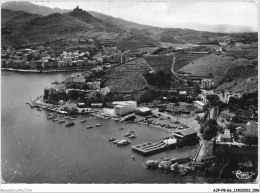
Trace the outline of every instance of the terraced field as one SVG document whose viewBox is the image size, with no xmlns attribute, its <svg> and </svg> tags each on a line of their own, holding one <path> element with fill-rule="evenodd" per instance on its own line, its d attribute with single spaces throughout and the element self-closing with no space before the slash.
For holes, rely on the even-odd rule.
<svg viewBox="0 0 260 193">
<path fill-rule="evenodd" d="M 178 70 L 180 72 L 189 73 L 193 76 L 208 76 L 211 72 L 214 77 L 213 79 L 216 85 L 220 84 L 223 79 L 227 73 L 230 67 L 242 65 L 250 65 L 251 61 L 245 59 L 241 59 L 235 60 L 231 57 L 220 55 L 211 54 L 200 58 L 194 61 L 183 67 Z"/>
<path fill-rule="evenodd" d="M 173 57 L 175 56 L 167 56 L 164 55 L 160 56 L 149 56 L 145 58 L 145 60 L 152 68 L 153 69 L 156 71 L 162 70 L 163 72 L 167 73 L 171 73 L 171 68 L 173 60 Z"/>
<path fill-rule="evenodd" d="M 176 53 L 175 65 L 174 66 L 174 71 L 176 71 L 180 69 L 191 62 L 201 57 L 205 56 L 205 54 L 194 54 L 186 52 L 184 53 Z"/>
<path fill-rule="evenodd" d="M 223 79 L 223 83 L 225 82 L 229 82 L 235 79 L 251 77 L 252 76 L 257 75 L 258 71 L 257 67 L 252 65 L 245 65 L 237 66 L 233 65 L 235 66 L 230 67 L 226 75 Z"/>
<path fill-rule="evenodd" d="M 143 78 L 141 73 L 135 72 L 121 72 L 121 74 L 117 74 L 117 76 L 112 76 L 106 83 L 110 88 L 112 92 L 116 92 L 114 91 L 121 92 L 130 92 L 142 90 L 148 86 L 148 85 L 145 79 Z"/>
<path fill-rule="evenodd" d="M 152 70 L 150 67 L 143 58 L 139 58 L 139 59 L 127 62 L 120 66 L 110 71 L 109 74 L 110 77 L 108 81 L 106 81 L 106 85 L 110 87 L 112 91 L 123 92 L 131 92 L 135 90 L 142 90 L 149 85 L 147 84 L 146 80 L 143 78 L 142 74 L 146 73 Z"/>
</svg>

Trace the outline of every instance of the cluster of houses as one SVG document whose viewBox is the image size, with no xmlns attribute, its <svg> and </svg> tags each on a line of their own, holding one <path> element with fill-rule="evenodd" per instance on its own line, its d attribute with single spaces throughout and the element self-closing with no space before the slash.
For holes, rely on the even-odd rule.
<svg viewBox="0 0 260 193">
<path fill-rule="evenodd" d="M 60 55 L 55 54 L 53 50 L 49 46 L 45 47 L 43 46 L 33 47 L 26 48 L 16 49 L 11 47 L 1 48 L 1 68 L 28 69 L 33 69 L 59 68 L 76 67 L 80 67 L 84 66 L 87 67 L 92 68 L 98 65 L 102 65 L 105 62 L 113 61 L 122 62 L 125 57 L 123 53 L 122 53 L 116 48 L 108 48 L 104 47 L 96 53 L 91 55 L 89 51 L 81 51 L 81 52 L 77 50 L 72 52 L 63 51 Z"/>
</svg>

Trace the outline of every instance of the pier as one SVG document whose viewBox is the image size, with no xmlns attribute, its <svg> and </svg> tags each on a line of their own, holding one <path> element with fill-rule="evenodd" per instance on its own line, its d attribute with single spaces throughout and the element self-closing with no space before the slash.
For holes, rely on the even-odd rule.
<svg viewBox="0 0 260 193">
<path fill-rule="evenodd" d="M 193 145 L 199 142 L 197 135 L 197 132 L 193 129 L 184 129 L 186 130 L 177 131 L 172 133 L 172 136 L 167 137 L 154 143 L 150 142 L 145 143 L 133 146 L 132 147 L 133 151 L 135 151 L 145 156 L 161 152 L 162 151 L 164 151 L 168 149 L 173 149 L 187 145 Z"/>
</svg>

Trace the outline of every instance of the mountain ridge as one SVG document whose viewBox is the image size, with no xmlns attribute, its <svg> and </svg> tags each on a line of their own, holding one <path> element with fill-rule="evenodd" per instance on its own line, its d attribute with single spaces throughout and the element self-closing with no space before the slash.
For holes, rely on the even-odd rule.
<svg viewBox="0 0 260 193">
<path fill-rule="evenodd" d="M 175 26 L 169 27 L 164 27 L 165 30 L 167 28 L 175 29 L 173 28 L 190 29 L 200 31 L 218 33 L 237 33 L 254 32 L 258 32 L 256 31 L 258 30 L 248 26 L 243 26 L 228 24 L 218 24 L 212 25 L 196 22 L 184 22 L 180 23 L 176 23 Z M 44 16 L 46 16 L 53 13 L 67 13 L 73 10 L 71 10 L 56 8 L 51 8 L 44 6 L 37 5 L 30 2 L 24 1 L 10 1 L 12 2 L 7 2 L 3 3 L 1 9 L 9 9 L 15 11 L 23 11 L 34 14 L 38 14 Z M 159 27 L 141 24 L 140 24 L 120 18 L 111 16 L 101 13 L 93 11 L 88 11 L 90 14 L 99 19 L 112 23 L 117 26 L 126 29 L 136 28 L 135 29 L 163 28 L 163 27 Z"/>
</svg>

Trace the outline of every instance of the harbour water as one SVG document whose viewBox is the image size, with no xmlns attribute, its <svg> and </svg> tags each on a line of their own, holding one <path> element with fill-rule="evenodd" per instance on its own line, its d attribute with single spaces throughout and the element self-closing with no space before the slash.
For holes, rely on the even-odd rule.
<svg viewBox="0 0 260 193">
<path fill-rule="evenodd" d="M 145 169 L 142 165 L 147 159 L 158 159 L 162 157 L 172 158 L 174 157 L 195 156 L 198 145 L 191 147 L 185 147 L 174 150 L 170 150 L 157 154 L 148 157 L 144 157 L 132 151 L 131 146 L 145 142 L 154 142 L 168 135 L 167 131 L 153 127 L 135 124 L 125 124 L 116 122 L 112 120 L 105 120 L 89 115 L 80 115 L 75 122 L 75 126 L 70 127 L 47 120 L 47 116 L 48 112 L 32 109 L 25 103 L 43 94 L 43 89 L 52 82 L 64 80 L 69 73 L 52 73 L 48 74 L 7 72 L 2 72 L 1 77 L 1 163 L 2 178 L 5 182 L 10 183 L 166 183 L 205 183 L 207 178 L 196 176 L 183 176 Z M 107 141 L 112 137 L 124 139 L 123 135 L 129 130 L 135 130 L 137 138 L 130 140 L 131 144 L 127 146 L 117 146 Z M 96 125 L 98 122 L 102 126 L 89 129 L 85 129 L 89 125 Z M 86 123 L 79 123 L 82 118 L 87 118 Z M 135 155 L 135 160 L 131 160 L 132 155 Z M 119 130 L 120 127 L 124 127 L 124 130 Z"/>
</svg>

